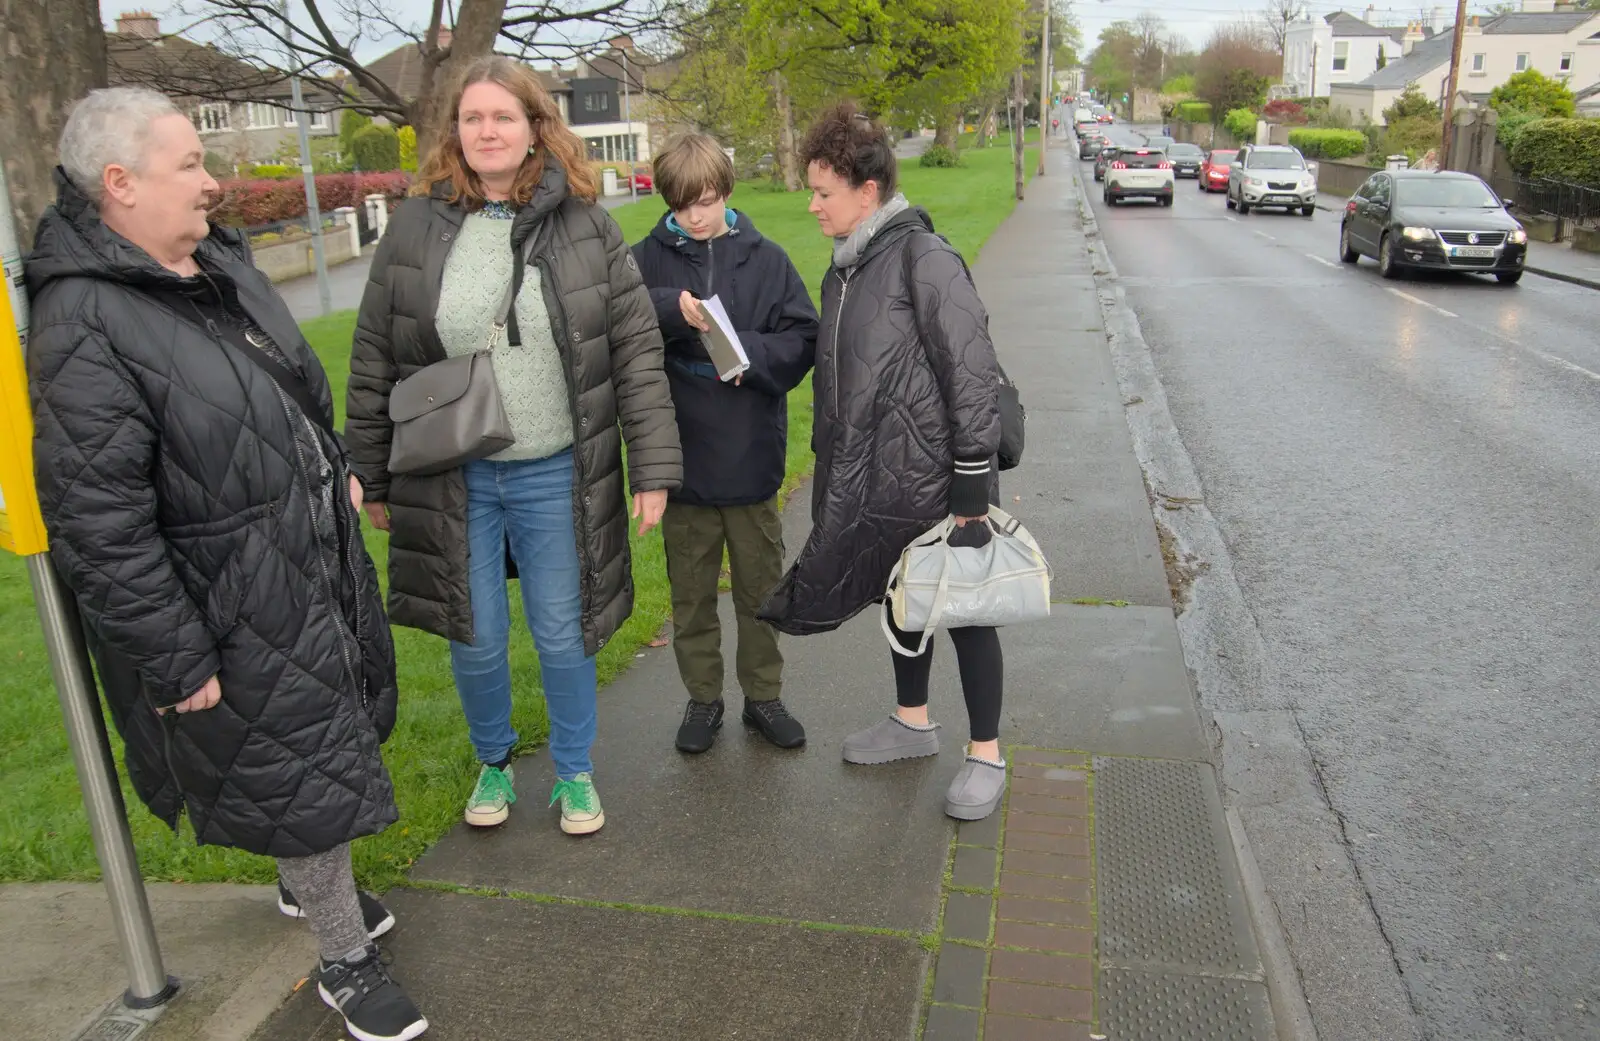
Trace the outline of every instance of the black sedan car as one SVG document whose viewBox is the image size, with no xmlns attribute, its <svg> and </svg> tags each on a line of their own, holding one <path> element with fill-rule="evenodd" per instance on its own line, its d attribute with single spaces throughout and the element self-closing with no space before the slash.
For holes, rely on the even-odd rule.
<svg viewBox="0 0 1600 1041">
<path fill-rule="evenodd" d="M 1374 173 L 1347 203 L 1341 226 L 1339 254 L 1345 263 L 1356 263 L 1362 254 L 1375 257 L 1384 278 L 1397 278 L 1412 268 L 1494 274 L 1501 283 L 1514 284 L 1522 278 L 1527 239 L 1525 229 L 1506 211 L 1506 205 L 1480 178 L 1466 173 L 1446 171 L 1396 170 Z"/>
<path fill-rule="evenodd" d="M 1103 134 L 1096 131 L 1092 131 L 1079 138 L 1079 160 L 1088 160 L 1096 157 L 1099 151 L 1108 143 Z"/>
<path fill-rule="evenodd" d="M 1109 144 L 1101 149 L 1095 160 L 1093 180 L 1097 182 L 1103 181 L 1108 166 L 1120 150 L 1119 146 Z"/>
<path fill-rule="evenodd" d="M 1176 142 L 1166 147 L 1166 154 L 1172 166 L 1175 178 L 1191 177 L 1199 178 L 1201 165 L 1205 158 L 1205 152 L 1195 144 L 1180 142 Z"/>
</svg>

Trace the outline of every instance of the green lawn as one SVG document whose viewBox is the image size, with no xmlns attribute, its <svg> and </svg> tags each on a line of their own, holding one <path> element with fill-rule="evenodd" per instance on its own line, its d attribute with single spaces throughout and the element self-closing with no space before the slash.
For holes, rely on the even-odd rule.
<svg viewBox="0 0 1600 1041">
<path fill-rule="evenodd" d="M 98 873 L 35 615 L 25 564 L 18 557 L 0 555 L 0 700 L 0 881 L 92 880 Z M 355 845 L 356 870 L 366 885 L 382 890 L 402 880 L 410 864 L 455 822 L 477 771 L 450 676 L 445 642 L 410 629 L 396 629 L 402 697 L 399 724 L 384 753 L 396 785 L 402 816 L 398 826 Z M 927 206 L 938 228 L 973 262 L 981 245 L 1013 208 L 1009 149 L 997 147 L 966 152 L 966 166 L 950 170 L 903 168 L 904 190 L 912 202 Z M 267 859 L 215 847 L 195 847 L 189 835 L 174 836 L 142 807 L 124 783 L 134 837 L 146 878 L 179 881 L 271 881 L 275 871 Z M 769 237 L 786 246 L 814 296 L 828 264 L 829 246 L 806 211 L 809 195 L 774 192 L 765 183 L 741 184 L 733 201 Z M 655 532 L 633 541 L 637 604 L 634 616 L 600 656 L 601 680 L 607 683 L 632 663 L 641 646 L 660 631 L 670 612 L 660 537 Z M 546 727 L 533 650 L 525 628 L 513 626 L 512 653 L 517 692 L 514 718 L 528 749 L 543 741 Z M 304 330 L 328 370 L 341 413 L 354 314 L 346 312 L 305 323 Z M 808 382 L 792 395 L 788 462 L 791 487 L 810 467 L 811 402 Z M 631 241 L 637 241 L 660 215 L 660 201 L 650 199 L 612 211 Z M 368 529 L 367 546 L 383 572 L 387 537 Z M 658 748 L 639 750 L 639 754 L 672 754 L 665 733 Z M 536 808 L 538 788 L 530 784 L 529 810 Z"/>
</svg>

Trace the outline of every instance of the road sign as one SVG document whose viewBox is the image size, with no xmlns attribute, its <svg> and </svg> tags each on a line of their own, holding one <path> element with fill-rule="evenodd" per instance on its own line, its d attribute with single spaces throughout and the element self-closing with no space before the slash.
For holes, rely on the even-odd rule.
<svg viewBox="0 0 1600 1041">
<path fill-rule="evenodd" d="M 20 252 L 9 220 L 0 221 L 0 276 L 4 281 L 6 292 L 0 292 L 0 548 L 21 555 L 41 553 L 48 547 L 36 496 L 32 464 L 32 413 L 28 395 L 24 350 L 28 318 Z M 5 202 L 6 195 L 0 186 L 0 202 Z"/>
</svg>

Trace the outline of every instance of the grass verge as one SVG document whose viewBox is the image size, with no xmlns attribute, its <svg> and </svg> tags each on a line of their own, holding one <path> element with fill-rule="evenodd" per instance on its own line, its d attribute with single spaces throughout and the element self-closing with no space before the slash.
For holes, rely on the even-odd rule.
<svg viewBox="0 0 1600 1041">
<path fill-rule="evenodd" d="M 0 553 L 0 791 L 0 881 L 96 880 L 99 874 L 40 634 L 24 561 Z M 396 731 L 384 751 L 395 782 L 402 820 L 385 833 L 354 844 L 356 870 L 364 885 L 382 890 L 403 881 L 412 862 L 455 823 L 477 772 L 450 675 L 446 642 L 413 629 L 395 629 L 402 703 Z M 911 162 L 902 167 L 902 187 L 912 202 L 927 206 L 937 226 L 970 261 L 1014 206 L 1009 149 L 995 147 L 965 151 L 963 167 L 925 170 Z M 124 795 L 143 873 L 148 879 L 184 882 L 269 882 L 276 873 L 270 860 L 230 849 L 195 846 L 187 827 L 176 836 L 142 807 L 123 778 Z M 819 235 L 806 209 L 809 195 L 774 192 L 766 184 L 744 183 L 733 201 L 765 235 L 784 245 L 815 296 L 828 263 L 831 242 Z M 670 612 L 661 539 L 655 532 L 633 541 L 636 608 L 633 616 L 600 655 L 600 681 L 607 684 L 633 662 L 641 647 L 660 631 Z M 517 684 L 513 714 L 525 751 L 542 743 L 547 732 L 535 655 L 525 627 L 513 626 L 511 653 Z M 355 313 L 343 312 L 304 323 L 303 330 L 327 369 L 341 413 Z M 786 491 L 792 491 L 810 470 L 812 410 L 809 381 L 792 393 Z M 649 199 L 612 211 L 631 242 L 640 239 L 661 215 L 659 200 Z M 388 539 L 368 528 L 366 544 L 383 573 Z M 113 746 L 120 764 L 122 747 L 113 730 Z M 513 586 L 513 617 L 521 612 Z"/>
</svg>

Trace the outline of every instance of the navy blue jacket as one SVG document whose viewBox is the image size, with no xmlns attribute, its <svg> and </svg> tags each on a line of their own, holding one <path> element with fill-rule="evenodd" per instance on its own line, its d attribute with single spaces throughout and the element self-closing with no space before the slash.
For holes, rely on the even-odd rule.
<svg viewBox="0 0 1600 1041">
<path fill-rule="evenodd" d="M 819 319 L 801 278 L 781 246 L 762 237 L 747 215 L 729 210 L 729 233 L 708 242 L 695 241 L 681 231 L 668 213 L 633 250 L 656 311 L 665 343 L 666 367 L 682 443 L 684 473 L 682 487 L 668 493 L 672 501 L 705 506 L 738 506 L 762 502 L 776 495 L 784 479 L 787 448 L 787 395 L 813 367 Z M 734 324 L 751 363 L 740 384 L 720 381 L 698 334 L 682 317 L 679 300 L 684 289 L 703 299 L 718 295 Z"/>
</svg>

